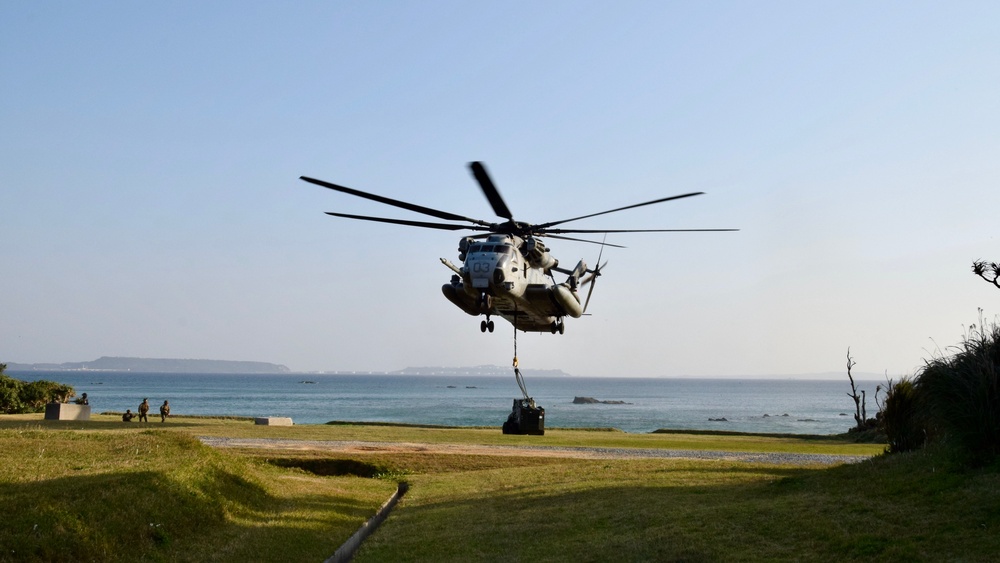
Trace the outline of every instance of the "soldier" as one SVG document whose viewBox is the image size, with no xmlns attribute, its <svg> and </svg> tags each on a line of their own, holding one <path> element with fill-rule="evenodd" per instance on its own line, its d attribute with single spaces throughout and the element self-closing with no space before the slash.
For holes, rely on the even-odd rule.
<svg viewBox="0 0 1000 563">
<path fill-rule="evenodd" d="M 144 398 L 138 409 L 138 415 L 139 421 L 144 422 L 148 422 L 147 414 L 149 409 L 148 398 Z"/>
<path fill-rule="evenodd" d="M 132 418 L 134 418 L 135 415 L 132 413 L 130 409 L 127 409 L 126 414 L 125 412 L 122 416 L 122 421 L 125 422 L 131 422 Z"/>
<path fill-rule="evenodd" d="M 169 404 L 166 399 L 163 404 L 160 408 L 161 423 L 165 421 L 166 417 L 169 416 L 170 410 Z"/>
</svg>

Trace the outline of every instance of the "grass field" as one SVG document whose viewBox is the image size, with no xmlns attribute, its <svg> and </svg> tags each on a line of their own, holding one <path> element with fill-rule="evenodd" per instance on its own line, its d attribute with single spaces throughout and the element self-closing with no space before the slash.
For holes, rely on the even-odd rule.
<svg viewBox="0 0 1000 563">
<path fill-rule="evenodd" d="M 0 522 L 0 561 L 322 561 L 350 536 L 396 488 L 395 482 L 347 477 L 322 477 L 207 448 L 185 432 L 173 428 L 109 427 L 104 424 L 9 421 L 14 416 L 0 416 L 0 497 L 5 516 Z"/>
<path fill-rule="evenodd" d="M 852 443 L 837 438 L 675 433 L 633 435 L 614 431 L 547 430 L 545 437 L 503 436 L 498 429 L 454 429 L 356 425 L 256 426 L 245 421 L 176 418 L 165 424 L 128 425 L 101 415 L 86 423 L 40 421 L 40 415 L 0 416 L 0 498 L 6 514 L 0 522 L 0 560 L 281 561 L 320 561 L 329 556 L 395 489 L 394 479 L 406 480 L 411 488 L 389 519 L 361 548 L 357 561 L 571 561 L 940 560 L 990 561 L 1000 552 L 1000 479 L 996 467 L 970 470 L 954 467 L 943 454 L 927 451 L 832 467 L 753 464 L 733 461 L 680 459 L 579 459 L 538 455 L 470 455 L 422 451 L 337 454 L 319 451 L 216 450 L 200 444 L 193 436 L 451 444 L 581 446 L 872 455 L 884 446 Z M 339 467 L 346 459 L 373 468 L 384 478 L 321 476 L 299 468 Z"/>
</svg>

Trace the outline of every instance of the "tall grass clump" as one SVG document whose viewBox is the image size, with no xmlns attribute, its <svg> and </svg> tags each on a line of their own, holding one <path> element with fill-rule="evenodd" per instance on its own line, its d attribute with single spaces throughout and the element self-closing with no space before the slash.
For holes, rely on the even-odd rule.
<svg viewBox="0 0 1000 563">
<path fill-rule="evenodd" d="M 926 432 L 924 418 L 921 414 L 917 390 L 912 379 L 904 378 L 897 382 L 890 381 L 887 387 L 886 397 L 878 417 L 881 427 L 885 434 L 888 442 L 887 450 L 890 454 L 916 450 L 923 446 L 926 438 Z"/>
<path fill-rule="evenodd" d="M 976 462 L 986 462 L 996 459 L 1000 451 L 1000 325 L 987 326 L 981 322 L 979 326 L 972 326 L 954 355 L 928 361 L 918 376 L 915 384 L 916 390 L 928 419 L 928 430 L 934 438 L 957 448 Z"/>
</svg>

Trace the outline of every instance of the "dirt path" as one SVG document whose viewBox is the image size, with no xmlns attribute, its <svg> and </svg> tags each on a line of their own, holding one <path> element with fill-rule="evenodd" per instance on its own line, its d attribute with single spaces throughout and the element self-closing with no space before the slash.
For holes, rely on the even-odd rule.
<svg viewBox="0 0 1000 563">
<path fill-rule="evenodd" d="M 201 436 L 200 440 L 207 445 L 220 448 L 253 448 L 294 451 L 321 451 L 344 454 L 381 453 L 420 453 L 511 456 L 565 457 L 570 458 L 595 459 L 660 458 L 718 460 L 787 465 L 828 465 L 859 462 L 870 458 L 868 456 L 817 454 L 739 452 L 696 450 L 614 448 L 549 446 L 523 446 L 413 443 L 407 442 L 328 441 L 280 439 L 251 439 Z"/>
</svg>

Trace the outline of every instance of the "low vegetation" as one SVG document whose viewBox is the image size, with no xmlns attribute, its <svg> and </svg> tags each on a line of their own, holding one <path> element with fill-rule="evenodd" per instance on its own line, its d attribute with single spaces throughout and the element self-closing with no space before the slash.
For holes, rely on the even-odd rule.
<svg viewBox="0 0 1000 563">
<path fill-rule="evenodd" d="M 973 324 L 961 344 L 952 349 L 952 354 L 931 359 L 913 378 L 890 383 L 884 409 L 880 414 L 881 423 L 888 439 L 890 452 L 912 451 L 928 444 L 946 449 L 963 462 L 975 465 L 988 465 L 1000 457 L 1000 326 L 981 322 L 979 326 Z"/>
<path fill-rule="evenodd" d="M 42 412 L 46 404 L 52 402 L 64 402 L 75 395 L 74 389 L 70 386 L 44 380 L 29 382 L 22 381 L 5 375 L 6 365 L 0 363 L 0 414 L 13 414 Z"/>
<path fill-rule="evenodd" d="M 880 419 L 881 427 L 887 438 L 888 444 L 887 453 L 898 453 L 916 450 L 924 444 L 926 438 L 925 433 L 919 421 L 920 413 L 915 386 L 910 378 L 904 378 L 897 382 L 893 382 L 887 386 L 887 393 Z"/>
</svg>

